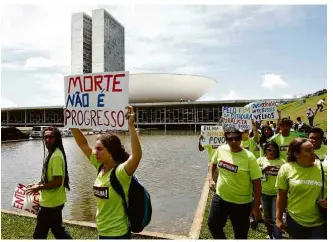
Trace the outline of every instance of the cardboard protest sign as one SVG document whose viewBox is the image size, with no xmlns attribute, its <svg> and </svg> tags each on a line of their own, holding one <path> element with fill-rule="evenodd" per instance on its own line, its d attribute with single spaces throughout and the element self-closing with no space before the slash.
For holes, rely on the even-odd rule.
<svg viewBox="0 0 333 242">
<path fill-rule="evenodd" d="M 37 214 L 39 206 L 39 199 L 40 193 L 38 192 L 34 194 L 30 195 L 27 195 L 26 192 L 27 188 L 26 186 L 22 184 L 18 184 L 18 185 L 15 189 L 12 202 L 12 207 L 13 207 L 27 211 L 34 214 Z"/>
<path fill-rule="evenodd" d="M 222 109 L 222 122 L 224 130 L 227 128 L 235 128 L 237 129 L 248 130 L 252 128 L 252 124 L 251 117 L 250 107 L 231 107 L 223 106 Z"/>
<path fill-rule="evenodd" d="M 65 104 L 64 117 L 64 123 L 66 128 L 81 128 L 96 129 L 119 130 L 128 130 L 128 124 L 125 117 L 126 110 L 125 109 L 129 102 L 129 72 L 106 72 L 104 73 L 98 73 L 79 75 L 65 76 L 64 79 Z"/>
<path fill-rule="evenodd" d="M 252 115 L 252 119 L 256 121 L 266 120 L 273 119 L 278 119 L 278 111 L 276 102 L 272 102 L 267 101 L 263 102 L 259 102 L 251 103 L 250 106 L 251 111 Z"/>
<path fill-rule="evenodd" d="M 219 146 L 226 143 L 225 137 L 224 136 L 223 127 L 221 126 L 208 126 L 205 125 L 201 126 L 201 133 L 204 137 L 204 139 L 202 141 L 202 145 L 212 145 L 213 147 L 213 149 L 215 149 Z"/>
</svg>

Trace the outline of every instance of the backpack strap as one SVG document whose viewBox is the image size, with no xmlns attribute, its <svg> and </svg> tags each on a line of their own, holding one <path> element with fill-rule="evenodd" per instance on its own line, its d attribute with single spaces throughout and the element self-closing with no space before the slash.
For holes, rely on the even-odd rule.
<svg viewBox="0 0 333 242">
<path fill-rule="evenodd" d="M 322 199 L 324 199 L 324 172 L 322 163 L 320 162 L 321 169 L 322 183 Z"/>
<path fill-rule="evenodd" d="M 112 186 L 114 190 L 119 194 L 122 199 L 123 204 L 125 211 L 128 217 L 128 208 L 126 200 L 124 191 L 121 184 L 117 178 L 116 175 L 116 170 L 118 166 L 117 166 L 111 171 L 110 180 L 111 186 Z"/>
</svg>

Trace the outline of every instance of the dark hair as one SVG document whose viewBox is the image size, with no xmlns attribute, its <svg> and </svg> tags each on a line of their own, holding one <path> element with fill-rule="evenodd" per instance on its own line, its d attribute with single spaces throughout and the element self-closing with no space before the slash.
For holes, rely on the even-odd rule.
<svg viewBox="0 0 333 242">
<path fill-rule="evenodd" d="M 281 119 L 279 123 L 280 125 L 283 124 L 288 124 L 292 126 L 293 124 L 292 120 L 290 118 L 286 117 L 285 117 Z"/>
<path fill-rule="evenodd" d="M 273 141 L 268 141 L 264 146 L 264 154 L 266 157 L 267 150 L 269 146 L 274 146 L 274 147 L 276 151 L 274 159 L 275 157 L 275 159 L 280 158 L 280 154 L 279 147 L 277 143 Z"/>
<path fill-rule="evenodd" d="M 58 128 L 54 127 L 48 127 L 43 130 L 43 138 L 46 131 L 51 131 L 54 136 L 55 140 L 54 144 L 52 146 L 49 151 L 47 156 L 45 160 L 45 144 L 43 139 L 44 151 L 44 160 L 43 164 L 42 177 L 41 179 L 42 183 L 48 183 L 47 173 L 48 167 L 49 162 L 51 157 L 57 148 L 62 152 L 64 158 L 65 170 L 64 184 L 65 188 L 69 191 L 70 190 L 69 183 L 69 177 L 67 163 L 66 154 L 63 146 L 61 134 Z"/>
<path fill-rule="evenodd" d="M 241 130 L 234 128 L 225 128 L 224 130 L 224 134 L 226 138 L 229 134 L 234 133 L 242 135 L 243 132 Z"/>
<path fill-rule="evenodd" d="M 268 141 L 266 140 L 274 135 L 274 133 L 271 127 L 269 126 L 264 126 L 261 130 L 261 134 L 259 142 L 260 146 L 263 147 L 263 145 Z M 265 132 L 267 129 L 271 131 L 271 133 L 270 137 L 266 137 L 265 134 Z"/>
<path fill-rule="evenodd" d="M 119 137 L 114 134 L 110 133 L 106 133 L 108 134 L 103 134 L 98 137 L 97 140 L 100 140 L 108 151 L 110 153 L 117 164 L 120 164 L 126 161 L 129 157 L 129 155 L 125 150 L 119 138 Z"/>
<path fill-rule="evenodd" d="M 301 117 L 297 117 L 296 119 L 297 121 L 301 121 Z"/>
<path fill-rule="evenodd" d="M 303 138 L 294 138 L 290 143 L 288 147 L 287 157 L 287 161 L 290 162 L 295 162 L 296 160 L 296 154 L 298 154 L 300 153 L 301 145 L 304 143 L 309 141 L 309 139 Z"/>
<path fill-rule="evenodd" d="M 325 138 L 324 137 L 324 132 L 321 128 L 317 127 L 313 127 L 315 128 L 310 128 L 307 133 L 308 133 L 308 137 L 310 134 L 311 133 L 319 133 L 321 135 L 321 139 Z"/>
</svg>

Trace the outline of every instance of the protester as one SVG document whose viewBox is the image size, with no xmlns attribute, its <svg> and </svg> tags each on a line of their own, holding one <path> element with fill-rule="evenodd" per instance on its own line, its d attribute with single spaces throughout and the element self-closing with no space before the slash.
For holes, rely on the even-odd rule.
<svg viewBox="0 0 333 242">
<path fill-rule="evenodd" d="M 280 131 L 279 133 L 270 138 L 270 141 L 273 141 L 278 144 L 280 153 L 280 157 L 285 160 L 287 159 L 287 151 L 289 143 L 295 138 L 297 138 L 301 136 L 302 135 L 301 133 L 293 132 L 290 131 L 291 128 L 293 123 L 289 118 L 282 118 L 279 123 Z"/>
<path fill-rule="evenodd" d="M 116 169 L 116 176 L 120 183 L 124 191 L 126 200 L 128 200 L 128 193 L 132 175 L 134 174 L 138 166 L 142 156 L 141 145 L 134 126 L 134 113 L 132 107 L 127 107 L 128 111 L 125 116 L 128 121 L 129 131 L 131 139 L 131 143 L 132 155 L 129 155 L 125 150 L 118 136 L 108 133 L 98 136 L 94 149 L 91 148 L 82 132 L 78 129 L 72 129 L 72 133 L 78 145 L 94 167 L 99 172 L 93 187 L 94 194 L 97 198 L 97 206 L 96 221 L 99 239 L 131 239 L 131 234 L 129 227 L 128 217 L 124 208 L 122 198 L 116 192 L 110 183 L 110 176 L 113 169 Z"/>
<path fill-rule="evenodd" d="M 307 116 L 308 120 L 309 120 L 309 124 L 312 128 L 313 126 L 313 125 L 315 114 L 311 108 L 312 107 L 309 107 L 307 113 L 306 112 Z"/>
<path fill-rule="evenodd" d="M 250 151 L 256 158 L 258 158 L 260 157 L 262 152 L 260 148 L 260 146 L 258 142 L 259 140 L 259 136 L 257 130 L 257 129 L 254 125 L 252 130 L 254 134 L 254 137 L 250 138 L 249 135 L 249 130 L 244 130 L 242 133 L 242 139 L 241 146 L 246 149 Z"/>
<path fill-rule="evenodd" d="M 47 127 L 43 132 L 44 155 L 46 146 L 48 153 L 44 160 L 43 165 L 41 181 L 37 184 L 28 185 L 27 194 L 33 194 L 40 191 L 39 205 L 40 205 L 37 217 L 37 222 L 33 236 L 34 239 L 47 239 L 49 228 L 56 239 L 72 239 L 69 233 L 65 229 L 62 224 L 62 211 L 66 202 L 66 193 L 65 188 L 70 191 L 66 154 L 63 145 L 60 130 L 55 127 Z"/>
<path fill-rule="evenodd" d="M 229 216 L 234 230 L 235 239 L 247 239 L 249 228 L 249 217 L 253 204 L 253 210 L 256 217 L 260 213 L 259 208 L 260 204 L 261 188 L 260 177 L 261 179 L 261 171 L 253 154 L 245 149 L 241 147 L 242 133 L 236 129 L 226 129 L 225 134 L 227 144 L 219 147 L 212 158 L 209 174 L 209 179 L 210 189 L 216 191 L 212 199 L 208 221 L 208 227 L 214 239 L 227 239 L 223 230 Z M 217 186 L 215 186 L 213 175 L 218 165 L 218 174 Z M 254 202 L 252 204 L 253 188 L 254 187 Z"/>
<path fill-rule="evenodd" d="M 311 128 L 308 132 L 308 136 L 314 146 L 314 149 L 315 153 L 319 159 L 320 161 L 324 161 L 327 155 L 327 146 L 323 144 L 324 136 L 324 131 L 320 128 Z"/>
<path fill-rule="evenodd" d="M 327 239 L 327 231 L 326 224 L 320 212 L 319 207 L 327 209 L 327 169 L 326 165 L 315 161 L 315 155 L 312 143 L 308 139 L 302 138 L 297 138 L 292 140 L 288 148 L 288 162 L 280 168 L 277 178 L 276 185 L 279 190 L 277 200 L 276 224 L 279 230 L 283 231 L 286 225 L 283 222 L 282 215 L 286 208 L 287 218 L 288 233 L 292 239 Z M 323 187 L 321 165 L 324 171 L 324 194 L 322 194 L 322 185 Z"/>
<path fill-rule="evenodd" d="M 286 161 L 279 157 L 279 149 L 278 145 L 274 142 L 267 142 L 264 147 L 264 157 L 257 158 L 257 161 L 262 171 L 263 175 L 261 180 L 262 188 L 262 203 L 264 212 L 264 216 L 267 229 L 270 239 L 281 239 L 282 235 L 276 227 L 275 229 L 276 203 L 276 198 L 278 190 L 275 187 L 276 177 L 280 168 Z M 275 228 L 274 233 L 273 232 L 273 228 Z"/>
<path fill-rule="evenodd" d="M 261 132 L 262 136 L 261 134 L 259 141 L 259 145 L 261 146 L 262 150 L 264 146 L 270 138 L 274 135 L 273 131 L 271 127 L 263 127 L 262 131 Z"/>
<path fill-rule="evenodd" d="M 321 99 L 317 104 L 317 110 L 316 108 L 315 115 L 319 109 L 320 113 L 321 112 L 323 111 L 323 105 L 327 106 L 325 102 L 325 98 Z"/>
</svg>

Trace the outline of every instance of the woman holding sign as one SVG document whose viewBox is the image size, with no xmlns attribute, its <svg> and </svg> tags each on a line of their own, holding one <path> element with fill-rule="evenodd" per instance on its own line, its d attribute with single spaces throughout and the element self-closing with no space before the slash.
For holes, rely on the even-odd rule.
<svg viewBox="0 0 333 242">
<path fill-rule="evenodd" d="M 128 192 L 132 176 L 136 170 L 142 157 L 141 145 L 134 126 L 134 114 L 133 109 L 130 105 L 125 116 L 128 121 L 129 131 L 131 138 L 131 142 L 132 154 L 130 155 L 126 152 L 120 141 L 119 137 L 111 133 L 100 135 L 97 139 L 94 149 L 90 147 L 83 133 L 78 129 L 72 128 L 72 133 L 77 143 L 90 162 L 97 170 L 98 175 L 93 186 L 94 194 L 97 198 L 97 205 L 96 222 L 99 235 L 99 239 L 131 239 L 131 234 L 129 227 L 128 217 L 123 206 L 122 199 L 113 188 L 110 183 L 110 177 L 112 170 L 116 168 L 116 176 L 120 183 L 125 193 L 126 200 L 128 200 Z"/>
</svg>

